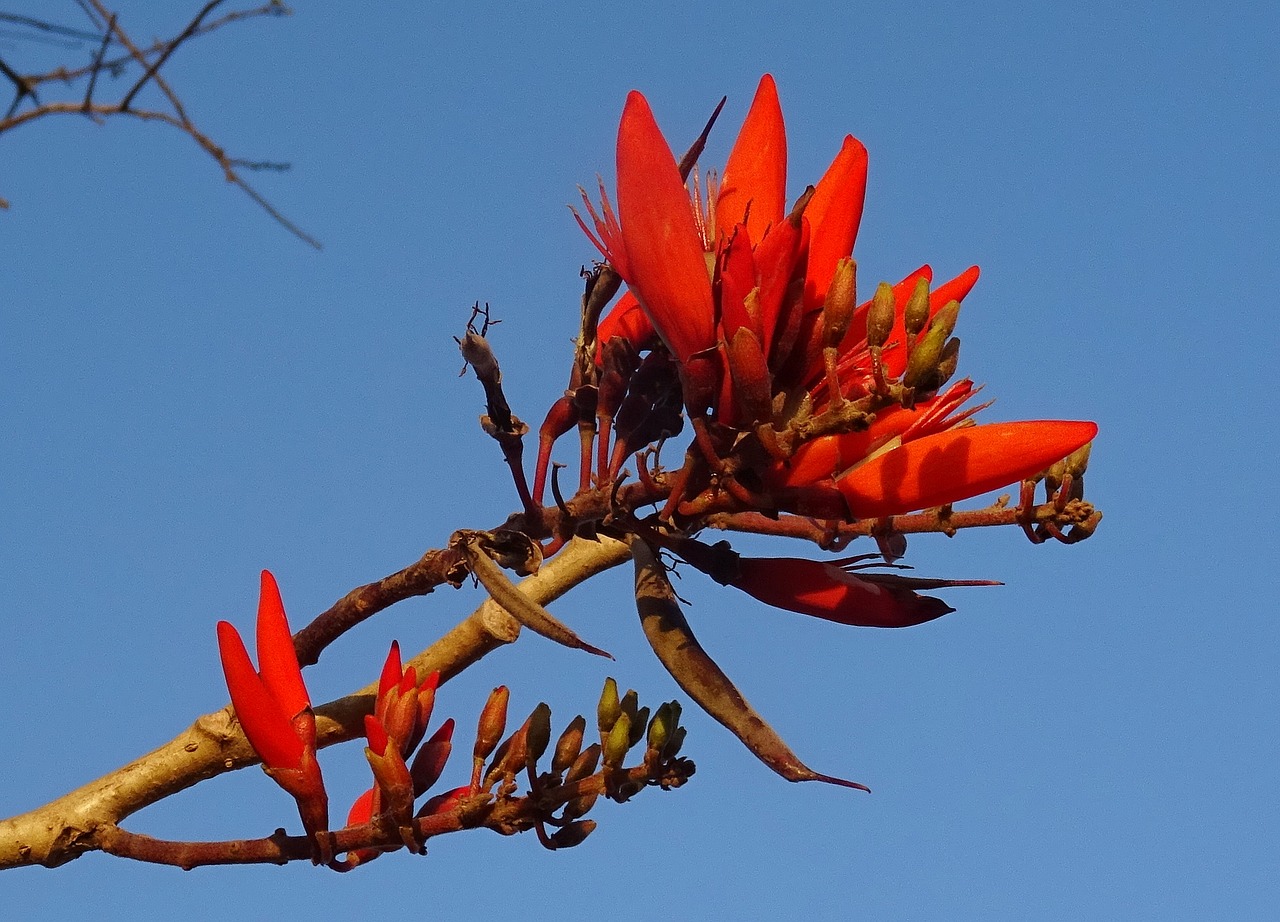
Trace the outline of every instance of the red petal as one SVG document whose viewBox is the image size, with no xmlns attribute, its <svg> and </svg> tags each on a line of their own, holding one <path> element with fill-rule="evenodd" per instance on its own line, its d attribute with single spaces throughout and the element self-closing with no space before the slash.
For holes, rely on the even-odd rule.
<svg viewBox="0 0 1280 922">
<path fill-rule="evenodd" d="M 362 825 L 371 821 L 376 787 L 366 791 L 358 797 L 351 808 L 346 821 L 346 827 Z"/>
<path fill-rule="evenodd" d="M 739 134 L 722 175 L 716 206 L 716 220 L 721 238 L 727 237 L 738 223 L 745 223 L 752 242 L 758 245 L 768 228 L 781 222 L 785 215 L 785 186 L 787 159 L 785 127 L 773 77 L 766 74 L 761 80 L 744 124 Z"/>
<path fill-rule="evenodd" d="M 736 229 L 731 230 L 720 252 L 720 281 L 721 329 L 724 342 L 731 342 L 738 329 L 745 327 L 761 338 L 761 332 L 758 318 L 753 318 L 745 307 L 747 296 L 757 287 L 755 262 L 753 258 L 750 238 L 744 226 L 739 225 Z"/>
<path fill-rule="evenodd" d="M 609 311 L 602 317 L 597 326 L 597 342 L 602 345 L 612 338 L 620 336 L 632 344 L 638 351 L 650 346 L 655 339 L 656 334 L 652 324 L 632 292 L 627 291 Z M 600 353 L 597 349 L 597 362 L 600 363 Z"/>
<path fill-rule="evenodd" d="M 669 149 L 643 96 L 633 90 L 628 97 L 620 123 L 617 147 L 618 201 L 621 230 L 627 255 L 627 281 L 666 344 L 681 362 L 715 344 L 714 314 L 710 278 L 690 200 Z"/>
<path fill-rule="evenodd" d="M 867 518 L 894 515 L 962 500 L 1031 477 L 1092 440 L 1098 431 L 1094 422 L 1049 420 L 1000 423 L 956 429 L 921 438 L 886 453 L 851 472 L 836 482 L 854 517 Z"/>
<path fill-rule="evenodd" d="M 787 466 L 776 464 L 766 471 L 766 481 L 777 486 L 800 487 L 827 480 L 859 463 L 876 448 L 904 432 L 921 414 L 894 405 L 877 412 L 875 420 L 868 429 L 836 435 L 823 436 L 804 443 L 798 448 Z"/>
<path fill-rule="evenodd" d="M 262 574 L 257 626 L 257 650 L 262 680 L 290 718 L 310 706 L 308 694 L 303 681 L 292 638 L 276 580 L 269 571 L 263 570 Z"/>
<path fill-rule="evenodd" d="M 893 589 L 870 582 L 835 566 L 817 561 L 793 558 L 741 558 L 741 576 L 733 585 L 772 606 L 848 625 L 872 627 L 907 627 L 927 622 L 955 610 L 938 599 L 919 595 L 907 589 Z"/>
<path fill-rule="evenodd" d="M 380 676 L 377 698 L 380 705 L 389 691 L 400 683 L 403 673 L 398 642 L 393 640 Z"/>
<path fill-rule="evenodd" d="M 835 271 L 836 262 L 852 253 L 864 205 L 868 159 L 865 147 L 851 136 L 846 136 L 840 152 L 817 185 L 805 212 L 811 231 L 805 290 L 805 305 L 812 309 L 822 304 Z"/>
<path fill-rule="evenodd" d="M 221 663 L 236 715 L 251 745 L 268 767 L 294 769 L 301 765 L 304 750 L 303 743 L 294 732 L 289 719 L 253 666 L 238 631 L 228 622 L 218 621 L 217 634 Z"/>
<path fill-rule="evenodd" d="M 375 715 L 365 715 L 364 720 L 365 735 L 370 748 L 379 756 L 385 755 L 389 741 L 388 735 L 380 720 Z"/>
</svg>

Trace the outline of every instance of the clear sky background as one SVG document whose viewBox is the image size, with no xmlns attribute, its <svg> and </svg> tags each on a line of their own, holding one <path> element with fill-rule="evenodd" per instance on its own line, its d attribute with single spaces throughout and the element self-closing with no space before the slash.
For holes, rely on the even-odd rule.
<svg viewBox="0 0 1280 922">
<path fill-rule="evenodd" d="M 459 527 L 491 527 L 518 505 L 497 449 L 475 425 L 483 398 L 453 345 L 477 299 L 503 320 L 492 336 L 516 412 L 535 425 L 566 382 L 583 264 L 596 256 L 564 207 L 599 172 L 612 182 L 615 125 L 627 90 L 642 88 L 677 147 L 692 138 L 722 93 L 730 100 L 702 166 L 720 166 L 761 73 L 776 75 L 789 128 L 793 193 L 819 176 L 849 131 L 870 148 L 870 184 L 857 254 L 865 288 L 930 262 L 944 279 L 977 262 L 984 272 L 961 317 L 962 368 L 999 400 L 984 418 L 1087 417 L 1101 424 L 1088 484 L 1107 519 L 1088 543 L 1033 547 L 1014 529 L 912 539 L 909 560 L 925 575 L 1004 580 L 1005 588 L 950 592 L 959 613 L 907 632 L 849 629 L 769 609 L 691 574 L 680 586 L 701 639 L 810 765 L 868 783 L 874 795 L 778 780 L 714 722 L 685 709 L 697 774 L 686 788 L 595 808 L 600 827 L 582 847 L 560 854 L 484 832 L 442 838 L 425 859 L 396 854 L 344 877 L 305 866 L 174 871 L 91 854 L 61 869 L 0 873 L 5 919 L 271 918 L 576 919 L 1268 919 L 1279 902 L 1275 478 L 1280 139 L 1280 15 L 1270 3 L 567 4 L 298 2 L 293 18 L 259 21 L 192 43 L 165 68 L 197 123 L 238 157 L 292 161 L 292 173 L 255 177 L 278 207 L 326 244 L 316 253 L 265 218 L 188 139 L 166 128 L 67 119 L 30 125 L 0 140 L 0 354 L 1 816 L 29 810 L 163 742 L 226 699 L 213 637 L 217 618 L 250 624 L 260 567 L 274 569 L 296 627 L 353 587 L 403 567 Z M 553 611 L 619 658 L 611 665 L 528 636 L 445 687 L 439 707 L 468 726 L 493 684 L 511 685 L 514 715 L 546 699 L 559 726 L 592 705 L 606 673 L 653 704 L 680 694 L 644 645 L 621 571 L 576 590 Z M 255 769 L 213 781 L 131 818 L 128 828 L 170 838 L 252 837 L 298 823 L 289 800 Z M 325 701 L 373 678 L 391 637 L 420 650 L 469 611 L 481 596 L 470 588 L 409 601 L 363 625 L 307 673 L 315 698 Z M 175 33 L 196 3 L 120 2 L 122 22 L 141 37 Z M 356 745 L 322 757 L 338 805 L 369 783 Z M 75 4 L 16 0 L 0 8 L 82 24 Z M 11 64 L 63 54 L 2 33 L 0 49 Z"/>
</svg>

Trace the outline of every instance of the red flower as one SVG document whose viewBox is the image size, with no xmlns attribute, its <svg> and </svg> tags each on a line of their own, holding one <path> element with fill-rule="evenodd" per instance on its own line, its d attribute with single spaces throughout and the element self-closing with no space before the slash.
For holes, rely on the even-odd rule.
<svg viewBox="0 0 1280 922">
<path fill-rule="evenodd" d="M 739 560 L 739 574 L 730 584 L 772 606 L 848 625 L 891 628 L 918 625 L 955 611 L 940 599 L 920 595 L 913 590 L 962 586 L 997 585 L 993 582 L 920 579 L 881 573 L 852 573 L 840 561 L 829 563 L 797 558 L 743 558 Z"/>
<path fill-rule="evenodd" d="M 381 673 L 374 712 L 364 717 L 367 744 L 365 753 L 375 776 L 375 785 L 356 799 L 348 814 L 347 827 L 367 823 L 380 814 L 389 813 L 398 826 L 406 826 L 412 818 L 413 802 L 438 780 L 450 753 L 455 722 L 449 718 L 419 749 L 433 710 L 440 673 L 434 672 L 418 683 L 415 667 L 403 667 L 398 643 L 393 641 Z M 348 868 L 370 861 L 380 853 L 374 849 L 350 851 L 343 861 Z M 407 761 L 416 748 L 418 753 L 410 765 Z"/>
<path fill-rule="evenodd" d="M 862 215 L 867 165 L 866 149 L 849 135 L 823 178 L 787 211 L 785 127 L 774 81 L 763 77 L 720 180 L 708 174 L 704 196 L 695 173 L 690 192 L 642 94 L 630 93 L 620 121 L 617 145 L 617 214 L 602 187 L 599 211 L 583 195 L 592 225 L 580 224 L 631 290 L 600 323 L 601 341 L 619 335 L 639 350 L 654 332 L 675 361 L 685 406 L 695 426 L 698 453 L 739 504 L 837 519 L 880 517 L 965 499 L 1034 475 L 1087 443 L 1098 431 L 1094 423 L 1057 420 L 973 426 L 969 418 L 984 407 L 964 407 L 976 389 L 967 379 L 944 390 L 958 358 L 959 340 L 951 336 L 961 303 L 979 278 L 976 266 L 932 290 L 928 265 L 857 306 L 852 251 Z M 861 419 L 815 428 L 812 421 L 857 400 L 868 406 Z M 599 476 L 614 475 L 622 456 L 601 446 Z M 658 408 L 657 398 L 633 389 L 623 405 Z M 664 415 L 654 437 L 675 430 Z M 684 482 L 714 478 L 691 471 Z M 635 436 L 618 447 L 637 451 Z M 729 476 L 723 462 L 737 454 Z M 638 324 L 637 309 L 651 322 Z"/>
<path fill-rule="evenodd" d="M 255 670 L 238 631 L 225 620 L 216 624 L 221 662 L 236 715 L 253 749 L 261 757 L 266 773 L 296 799 L 304 826 L 310 836 L 327 829 L 327 797 L 316 756 L 316 725 L 276 581 L 270 571 L 262 570 L 256 636 L 260 669 Z"/>
</svg>

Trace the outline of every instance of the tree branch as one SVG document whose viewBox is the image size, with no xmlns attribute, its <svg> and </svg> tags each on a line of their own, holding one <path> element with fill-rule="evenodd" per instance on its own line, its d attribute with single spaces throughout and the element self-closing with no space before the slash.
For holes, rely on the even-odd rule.
<svg viewBox="0 0 1280 922">
<path fill-rule="evenodd" d="M 99 829 L 116 824 L 142 808 L 218 774 L 258 763 L 229 706 L 198 718 L 191 727 L 166 744 L 132 762 L 34 811 L 0 822 L 0 869 L 35 864 L 56 867 L 100 846 L 96 839 Z M 406 663 L 423 675 L 439 670 L 442 682 L 461 672 L 497 648 L 517 640 L 520 625 L 490 599 L 431 646 Z M 581 582 L 628 559 L 629 549 L 621 542 L 604 537 L 599 542 L 576 538 L 538 572 L 518 584 L 522 593 L 539 604 L 548 604 Z M 327 747 L 363 734 L 363 716 L 371 712 L 377 684 L 371 684 L 347 696 L 316 708 L 319 747 Z M 360 589 L 344 598 L 359 597 Z"/>
</svg>

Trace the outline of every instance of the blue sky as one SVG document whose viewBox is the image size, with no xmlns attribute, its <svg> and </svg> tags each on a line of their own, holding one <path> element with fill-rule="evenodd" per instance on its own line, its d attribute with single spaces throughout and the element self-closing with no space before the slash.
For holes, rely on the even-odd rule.
<svg viewBox="0 0 1280 922">
<path fill-rule="evenodd" d="M 483 401 L 451 342 L 478 299 L 504 321 L 492 335 L 516 413 L 536 424 L 566 381 L 582 265 L 595 255 L 564 207 L 598 172 L 611 179 L 614 130 L 626 91 L 643 89 L 670 139 L 691 139 L 722 93 L 730 102 L 702 164 L 719 166 L 762 72 L 776 75 L 788 122 L 793 190 L 816 178 L 850 131 L 871 150 L 870 187 L 856 255 L 864 285 L 931 263 L 944 279 L 977 262 L 984 272 L 961 317 L 962 368 L 999 400 L 985 418 L 1090 417 L 1101 425 L 1088 480 L 1106 521 L 1090 542 L 1034 548 L 1013 530 L 913 539 L 908 561 L 928 575 L 1002 579 L 1004 588 L 950 593 L 959 613 L 907 632 L 857 631 L 768 609 L 691 576 L 680 587 L 700 637 L 774 725 L 813 767 L 869 783 L 874 795 L 779 781 L 713 722 L 686 710 L 697 775 L 684 790 L 596 808 L 600 828 L 581 848 L 558 854 L 482 832 L 442 839 L 424 860 L 398 854 L 345 877 L 304 867 L 167 870 L 91 855 L 61 869 L 0 874 L 0 901 L 15 919 L 51 919 L 90 904 L 105 918 L 303 918 L 396 912 L 431 918 L 847 918 L 892 919 L 1267 918 L 1280 896 L 1275 825 L 1279 633 L 1268 578 L 1278 551 L 1272 511 L 1277 327 L 1272 299 L 1280 247 L 1279 14 L 1265 5 L 928 3 L 911 5 L 429 4 L 313 4 L 192 43 L 166 69 L 197 123 L 238 157 L 292 161 L 291 173 L 255 177 L 273 202 L 326 245 L 316 253 L 267 220 L 186 137 L 151 126 L 45 121 L 0 138 L 4 296 L 0 302 L 0 581 L 6 594 L 0 816 L 25 811 L 133 758 L 225 702 L 212 625 L 251 618 L 259 568 L 274 570 L 295 624 L 443 542 L 454 528 L 492 526 L 517 506 L 499 454 L 474 423 Z M 553 610 L 619 659 L 609 666 L 530 636 L 445 687 L 439 707 L 468 723 L 492 685 L 510 684 L 516 711 L 550 702 L 558 725 L 591 706 L 606 673 L 654 703 L 680 694 L 643 644 L 622 572 L 578 589 Z M 129 828 L 175 838 L 247 837 L 296 823 L 287 799 L 255 770 L 219 779 L 130 819 Z M 307 675 L 318 699 L 372 679 L 391 636 L 419 650 L 469 611 L 480 596 L 470 588 L 409 601 L 359 628 Z M 119 3 L 123 24 L 146 37 L 179 30 L 189 3 Z M 330 784 L 353 796 L 366 781 L 357 748 L 325 755 Z M 79 24 L 76 5 L 18 2 L 3 8 Z M 4 33 L 0 52 L 12 65 L 38 50 Z"/>
</svg>

